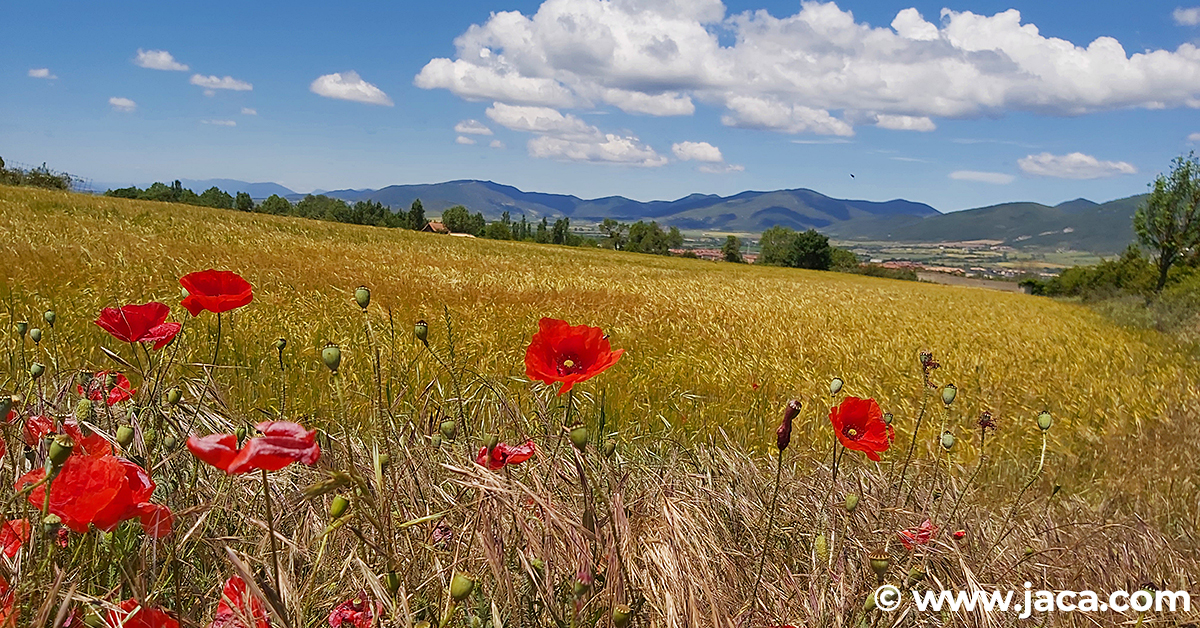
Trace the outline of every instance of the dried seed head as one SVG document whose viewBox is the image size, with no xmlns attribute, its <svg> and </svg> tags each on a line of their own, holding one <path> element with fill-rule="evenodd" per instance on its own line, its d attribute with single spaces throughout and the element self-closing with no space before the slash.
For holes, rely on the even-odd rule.
<svg viewBox="0 0 1200 628">
<path fill-rule="evenodd" d="M 949 431 L 945 431 L 942 435 L 940 441 L 941 446 L 947 451 L 950 451 L 954 447 L 956 440 L 955 436 Z"/>
<path fill-rule="evenodd" d="M 329 344 L 324 347 L 321 354 L 322 359 L 325 365 L 335 374 L 340 366 L 341 358 L 341 354 L 340 347 L 335 344 Z"/>
<path fill-rule="evenodd" d="M 426 321 L 422 319 L 417 321 L 414 325 L 414 336 L 428 348 L 428 325 Z"/>
<path fill-rule="evenodd" d="M 460 573 L 456 573 L 453 577 L 451 582 L 450 589 L 451 596 L 455 602 L 460 602 L 470 596 L 474 589 L 475 583 L 471 578 Z"/>
<path fill-rule="evenodd" d="M 126 424 L 119 425 L 116 436 L 117 442 L 124 448 L 126 448 L 133 442 L 135 434 L 134 428 L 130 425 Z"/>
<path fill-rule="evenodd" d="M 586 426 L 580 425 L 570 430 L 569 435 L 570 440 L 575 447 L 580 451 L 585 451 L 590 437 L 590 433 Z"/>
<path fill-rule="evenodd" d="M 35 362 L 36 363 L 31 364 L 29 369 L 30 375 L 32 379 L 37 380 L 43 375 L 45 371 L 45 367 L 43 364 Z"/>
<path fill-rule="evenodd" d="M 367 309 L 370 303 L 371 295 L 370 290 L 364 286 L 360 286 L 355 290 L 354 299 L 361 309 Z"/>
<path fill-rule="evenodd" d="M 40 343 L 42 336 L 42 332 L 40 328 L 34 328 L 30 330 L 29 335 L 31 340 L 36 343 Z"/>
<path fill-rule="evenodd" d="M 43 317 L 45 321 L 50 328 L 53 328 L 56 320 L 56 313 L 52 310 L 48 310 L 44 313 Z"/>
<path fill-rule="evenodd" d="M 829 389 L 830 391 L 830 396 L 835 395 L 842 390 L 844 383 L 841 378 L 836 377 L 831 380 Z"/>
<path fill-rule="evenodd" d="M 941 395 L 943 403 L 948 406 L 955 400 L 957 389 L 955 385 L 951 384 L 947 384 L 943 389 Z"/>
<path fill-rule="evenodd" d="M 1037 418 L 1037 426 L 1043 431 L 1049 430 L 1053 424 L 1053 419 L 1048 411 L 1042 411 Z"/>
</svg>

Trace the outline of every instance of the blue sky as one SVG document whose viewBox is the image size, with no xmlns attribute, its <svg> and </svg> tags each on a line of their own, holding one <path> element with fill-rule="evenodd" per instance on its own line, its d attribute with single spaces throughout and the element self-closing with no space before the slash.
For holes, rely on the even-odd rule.
<svg viewBox="0 0 1200 628">
<path fill-rule="evenodd" d="M 21 3 L 7 8 L 0 29 L 0 155 L 10 161 L 48 165 L 105 183 L 214 178 L 277 182 L 296 190 L 356 188 L 468 178 L 489 179 L 530 190 L 592 197 L 618 194 L 642 200 L 678 198 L 687 194 L 806 187 L 840 198 L 921 200 L 945 211 L 1015 200 L 1055 203 L 1078 197 L 1105 200 L 1143 192 L 1148 182 L 1200 138 L 1200 11 L 1172 2 L 873 2 L 805 3 L 768 0 L 472 0 L 460 2 L 330 3 Z"/>
</svg>

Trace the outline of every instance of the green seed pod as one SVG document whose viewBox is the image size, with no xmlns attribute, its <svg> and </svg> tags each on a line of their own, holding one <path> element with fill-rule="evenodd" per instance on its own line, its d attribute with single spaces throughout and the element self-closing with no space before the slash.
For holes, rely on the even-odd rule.
<svg viewBox="0 0 1200 628">
<path fill-rule="evenodd" d="M 46 537 L 52 537 L 56 535 L 62 523 L 61 516 L 52 513 L 45 516 L 42 520 L 42 524 L 43 532 Z"/>
<path fill-rule="evenodd" d="M 836 377 L 831 380 L 829 389 L 831 396 L 838 394 L 842 390 L 844 383 L 841 378 Z"/>
<path fill-rule="evenodd" d="M 383 579 L 385 587 L 390 596 L 395 596 L 400 587 L 401 580 L 398 574 L 391 570 L 390 572 L 386 573 Z M 423 622 L 428 626 L 429 626 L 429 622 Z"/>
<path fill-rule="evenodd" d="M 60 469 L 64 463 L 68 460 L 72 453 L 75 443 L 69 436 L 62 434 L 55 437 L 52 441 L 49 450 L 49 459 L 53 470 Z"/>
<path fill-rule="evenodd" d="M 586 426 L 580 425 L 570 430 L 569 435 L 570 440 L 575 447 L 581 452 L 585 450 L 590 437 L 590 433 Z"/>
<path fill-rule="evenodd" d="M 245 426 L 239 426 L 235 431 L 235 436 L 239 445 L 239 447 L 246 438 L 247 430 Z"/>
<path fill-rule="evenodd" d="M 426 321 L 422 320 L 418 320 L 414 326 L 414 336 L 427 347 L 428 345 L 428 325 Z"/>
<path fill-rule="evenodd" d="M 882 583 L 890 565 L 890 556 L 882 550 L 878 550 L 869 555 L 869 563 L 870 567 L 877 577 L 878 582 Z"/>
<path fill-rule="evenodd" d="M 52 310 L 48 310 L 44 313 L 43 317 L 45 321 L 50 328 L 53 328 L 56 320 L 56 313 Z"/>
<path fill-rule="evenodd" d="M 322 359 L 325 364 L 332 372 L 336 373 L 341 361 L 341 354 L 340 347 L 335 344 L 329 344 L 323 348 L 321 355 Z"/>
<path fill-rule="evenodd" d="M 495 449 L 499 442 L 498 435 L 494 434 L 487 435 L 484 445 L 489 453 L 490 452 Z"/>
<path fill-rule="evenodd" d="M 182 396 L 182 389 L 176 387 L 169 390 L 167 394 L 167 403 L 171 406 L 177 406 L 181 402 Z"/>
<path fill-rule="evenodd" d="M 83 398 L 78 401 L 76 406 L 75 413 L 76 420 L 79 422 L 93 422 L 95 417 L 94 405 L 91 399 Z"/>
<path fill-rule="evenodd" d="M 876 596 L 873 594 L 867 596 L 863 607 L 864 613 L 869 613 L 877 608 Z M 865 617 L 863 621 L 865 622 Z"/>
<path fill-rule="evenodd" d="M 6 420 L 9 413 L 14 406 L 12 397 L 8 395 L 5 395 L 0 397 L 0 421 Z"/>
<path fill-rule="evenodd" d="M 151 428 L 143 430 L 143 441 L 147 450 L 152 449 L 157 441 L 157 431 Z"/>
<path fill-rule="evenodd" d="M 891 425 L 894 419 L 893 414 L 889 412 L 883 415 L 883 419 L 886 425 Z"/>
<path fill-rule="evenodd" d="M 940 441 L 941 446 L 947 451 L 950 451 L 954 447 L 956 440 L 954 435 L 949 431 L 945 431 L 942 435 Z"/>
<path fill-rule="evenodd" d="M 29 331 L 29 323 L 26 321 L 21 321 L 16 323 L 16 328 L 20 336 L 24 338 Z"/>
<path fill-rule="evenodd" d="M 186 299 L 190 296 L 190 292 L 185 288 L 181 288 L 181 297 L 182 299 Z"/>
<path fill-rule="evenodd" d="M 615 607 L 612 612 L 612 621 L 615 628 L 626 628 L 630 625 L 632 613 L 630 607 L 624 604 L 622 604 Z"/>
<path fill-rule="evenodd" d="M 927 574 L 919 567 L 913 567 L 910 571 L 906 579 L 905 589 L 909 589 L 918 583 L 924 580 Z"/>
<path fill-rule="evenodd" d="M 951 384 L 948 384 L 943 388 L 941 396 L 944 404 L 948 406 L 955 400 L 957 389 L 955 385 Z"/>
<path fill-rule="evenodd" d="M 440 432 L 447 440 L 453 440 L 456 435 L 458 426 L 456 421 L 452 419 L 447 419 L 440 424 Z"/>
<path fill-rule="evenodd" d="M 386 470 L 390 465 L 391 460 L 389 454 L 385 452 L 378 454 L 378 462 L 380 470 Z"/>
<path fill-rule="evenodd" d="M 286 348 L 287 344 L 287 339 L 282 337 L 275 340 L 274 345 L 275 349 L 279 352 L 281 352 Z"/>
<path fill-rule="evenodd" d="M 32 379 L 37 380 L 43 375 L 45 371 L 45 367 L 43 364 L 35 362 L 30 367 L 29 371 Z"/>
<path fill-rule="evenodd" d="M 336 521 L 345 515 L 350 505 L 349 500 L 339 495 L 332 498 L 329 508 L 329 516 L 331 521 Z"/>
<path fill-rule="evenodd" d="M 173 435 L 169 435 L 164 438 L 163 443 L 165 449 L 170 452 L 175 450 L 178 444 L 177 438 Z"/>
<path fill-rule="evenodd" d="M 853 512 L 857 507 L 859 503 L 859 497 L 856 493 L 851 493 L 846 495 L 844 505 L 847 512 Z"/>
<path fill-rule="evenodd" d="M 354 296 L 356 302 L 363 310 L 367 309 L 370 303 L 371 295 L 370 291 L 366 286 L 361 286 L 356 289 Z"/>
<path fill-rule="evenodd" d="M 29 333 L 30 338 L 35 344 L 40 342 L 42 338 L 42 332 L 40 328 L 32 328 Z"/>
<path fill-rule="evenodd" d="M 611 458 L 615 452 L 616 446 L 616 441 L 612 439 L 607 439 L 604 443 L 602 449 L 603 456 L 606 458 Z"/>
<path fill-rule="evenodd" d="M 126 423 L 118 427 L 116 438 L 117 442 L 124 448 L 128 447 L 133 442 L 135 434 L 134 428 Z"/>
<path fill-rule="evenodd" d="M 452 599 L 457 602 L 461 602 L 473 593 L 475 582 L 469 577 L 460 573 L 456 573 L 453 577 L 450 586 L 450 591 Z"/>
<path fill-rule="evenodd" d="M 436 449 L 440 448 L 443 440 L 442 434 L 438 434 L 434 434 L 431 438 L 431 445 Z"/>
<path fill-rule="evenodd" d="M 1043 431 L 1049 430 L 1053 424 L 1053 421 L 1052 417 L 1048 411 L 1042 411 L 1037 418 L 1037 426 Z"/>
<path fill-rule="evenodd" d="M 818 560 L 825 562 L 828 558 L 828 544 L 825 536 L 823 533 L 817 535 L 814 540 L 814 547 Z"/>
</svg>

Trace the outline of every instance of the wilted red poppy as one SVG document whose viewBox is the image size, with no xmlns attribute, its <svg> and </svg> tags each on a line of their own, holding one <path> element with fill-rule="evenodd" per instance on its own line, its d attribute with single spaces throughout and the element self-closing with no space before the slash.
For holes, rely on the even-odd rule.
<svg viewBox="0 0 1200 628">
<path fill-rule="evenodd" d="M 12 558 L 18 554 L 22 545 L 27 542 L 30 537 L 31 529 L 31 525 L 27 519 L 15 519 L 4 522 L 0 529 L 0 544 L 3 548 L 3 552 L 7 557 Z"/>
<path fill-rule="evenodd" d="M 328 623 L 331 628 L 371 628 L 374 617 L 379 609 L 373 609 L 365 591 L 361 591 L 352 599 L 344 601 L 335 607 L 328 618 Z"/>
<path fill-rule="evenodd" d="M 923 523 L 918 526 L 899 531 L 898 535 L 901 542 L 909 551 L 913 550 L 916 546 L 927 544 L 936 535 L 938 528 L 930 519 L 926 519 Z"/>
<path fill-rule="evenodd" d="M 271 628 L 263 602 L 250 593 L 246 584 L 239 576 L 234 575 L 227 580 L 223 588 L 221 599 L 218 604 L 214 617 L 208 628 Z"/>
<path fill-rule="evenodd" d="M 63 432 L 70 436 L 76 445 L 73 451 L 73 455 L 105 456 L 113 454 L 112 444 L 99 434 L 79 425 L 75 419 L 68 418 L 63 423 Z"/>
<path fill-rule="evenodd" d="M 140 305 L 127 305 L 120 308 L 104 308 L 95 323 L 117 339 L 129 343 L 153 343 L 153 349 L 158 350 L 170 343 L 181 329 L 181 324 L 173 322 L 167 323 L 166 319 L 170 313 L 169 306 L 159 302 L 151 302 Z"/>
<path fill-rule="evenodd" d="M 874 399 L 863 399 L 847 395 L 837 407 L 831 408 L 829 417 L 838 439 L 844 447 L 863 452 L 873 461 L 880 461 L 879 453 L 886 451 L 894 438 L 894 429 L 883 420 L 883 413 Z"/>
<path fill-rule="evenodd" d="M 108 611 L 105 624 L 106 628 L 179 628 L 180 624 L 171 613 L 160 608 L 144 607 L 136 599 L 129 599 L 120 603 L 117 609 L 112 609 Z"/>
<path fill-rule="evenodd" d="M 511 446 L 499 442 L 492 450 L 490 456 L 486 447 L 482 447 L 477 455 L 476 463 L 492 470 L 502 469 L 506 465 L 514 465 L 525 461 L 532 457 L 536 450 L 535 443 L 531 440 L 521 445 Z"/>
<path fill-rule="evenodd" d="M 103 401 L 109 406 L 132 399 L 136 391 L 123 373 L 115 373 L 115 386 L 106 392 L 108 376 L 113 372 L 106 371 L 96 372 L 89 381 L 86 392 L 82 385 L 76 384 L 77 393 L 95 402 Z"/>
<path fill-rule="evenodd" d="M 218 314 L 244 306 L 252 301 L 252 286 L 243 278 L 234 272 L 209 269 L 204 271 L 191 273 L 181 278 L 180 283 L 189 295 L 183 299 L 182 304 L 194 317 L 206 310 Z"/>
<path fill-rule="evenodd" d="M 54 433 L 54 421 L 49 417 L 41 415 L 36 415 L 26 418 L 22 431 L 22 436 L 26 445 L 30 447 L 37 447 L 43 438 L 48 435 Z"/>
<path fill-rule="evenodd" d="M 273 472 L 295 462 L 313 466 L 320 458 L 320 449 L 315 440 L 315 433 L 292 421 L 260 422 L 256 427 L 263 435 L 248 440 L 242 448 L 238 451 L 236 435 L 228 434 L 216 434 L 204 437 L 190 436 L 187 442 L 188 449 L 199 459 L 230 474 L 242 474 L 263 469 Z"/>
<path fill-rule="evenodd" d="M 527 349 L 525 361 L 527 377 L 543 381 L 548 385 L 558 382 L 563 384 L 559 391 L 560 395 L 570 390 L 575 383 L 586 381 L 614 365 L 622 356 L 624 349 L 613 351 L 607 337 L 601 328 L 584 325 L 571 326 L 563 320 L 544 318 L 539 320 L 539 330 L 533 336 Z"/>
<path fill-rule="evenodd" d="M 147 534 L 159 538 L 170 533 L 172 520 L 169 508 L 148 502 L 156 486 L 144 469 L 130 461 L 110 455 L 98 456 L 72 455 L 65 462 L 59 474 L 52 482 L 50 488 L 49 511 L 62 519 L 63 525 L 78 533 L 87 533 L 90 524 L 104 531 L 111 531 L 123 521 L 138 518 Z M 37 469 L 22 476 L 16 483 L 16 490 L 38 483 L 45 477 L 46 469 Z M 27 499 L 31 505 L 41 509 L 44 502 L 46 487 L 41 485 L 31 491 Z"/>
</svg>

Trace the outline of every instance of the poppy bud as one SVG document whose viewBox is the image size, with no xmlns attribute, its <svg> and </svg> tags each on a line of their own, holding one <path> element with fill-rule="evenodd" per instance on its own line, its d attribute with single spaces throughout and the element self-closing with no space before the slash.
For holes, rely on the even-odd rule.
<svg viewBox="0 0 1200 628">
<path fill-rule="evenodd" d="M 949 431 L 945 431 L 942 435 L 940 441 L 941 446 L 947 451 L 949 451 L 954 447 L 956 440 L 954 435 Z"/>
<path fill-rule="evenodd" d="M 240 426 L 234 431 L 239 447 L 240 447 L 246 436 L 247 431 L 245 426 Z"/>
<path fill-rule="evenodd" d="M 366 286 L 361 286 L 356 289 L 354 296 L 356 302 L 363 310 L 367 309 L 370 303 L 371 295 L 370 291 Z"/>
<path fill-rule="evenodd" d="M 473 591 L 476 583 L 470 578 L 460 573 L 456 573 L 453 577 L 450 586 L 450 591 L 452 599 L 457 602 L 460 602 L 468 597 Z"/>
<path fill-rule="evenodd" d="M 457 422 L 451 419 L 443 421 L 440 425 L 440 430 L 442 435 L 447 439 L 452 440 L 455 438 L 457 430 Z"/>
<path fill-rule="evenodd" d="M 128 447 L 133 442 L 135 434 L 133 427 L 127 424 L 119 425 L 116 436 L 117 442 L 124 448 Z"/>
<path fill-rule="evenodd" d="M 350 502 L 340 495 L 338 496 L 334 496 L 330 503 L 329 512 L 330 521 L 335 521 L 343 516 L 347 512 Z"/>
<path fill-rule="evenodd" d="M 178 443 L 177 438 L 173 435 L 169 435 L 164 438 L 163 445 L 167 451 L 174 451 L 176 448 Z"/>
<path fill-rule="evenodd" d="M 1037 425 L 1042 431 L 1046 431 L 1050 429 L 1054 421 L 1048 411 L 1042 411 L 1037 418 Z"/>
<path fill-rule="evenodd" d="M 869 555 L 869 566 L 876 575 L 879 582 L 883 581 L 890 565 L 890 558 L 888 554 L 882 550 L 879 550 Z"/>
<path fill-rule="evenodd" d="M 334 373 L 336 373 L 341 361 L 341 354 L 340 347 L 334 344 L 330 344 L 323 348 L 321 355 L 323 361 L 328 368 Z"/>
<path fill-rule="evenodd" d="M 20 336 L 23 338 L 25 337 L 29 330 L 29 323 L 26 321 L 21 321 L 16 323 L 16 328 Z"/>
<path fill-rule="evenodd" d="M 401 582 L 399 575 L 393 571 L 389 571 L 384 577 L 384 583 L 387 590 L 390 595 L 395 596 L 400 586 Z M 429 623 L 424 622 L 428 627 Z"/>
<path fill-rule="evenodd" d="M 943 388 L 941 396 L 944 404 L 948 406 L 955 400 L 957 389 L 955 385 L 951 384 L 948 384 Z"/>
<path fill-rule="evenodd" d="M 38 328 L 34 328 L 29 331 L 30 338 L 35 344 L 40 342 L 42 338 L 42 331 Z"/>
<path fill-rule="evenodd" d="M 631 610 L 629 606 L 622 604 L 615 607 L 612 612 L 612 621 L 615 628 L 626 628 L 630 625 L 631 615 Z"/>
<path fill-rule="evenodd" d="M 818 534 L 814 540 L 814 548 L 818 559 L 822 562 L 826 561 L 828 557 L 828 547 L 827 540 L 824 534 Z"/>
<path fill-rule="evenodd" d="M 917 583 L 922 581 L 926 578 L 926 573 L 918 567 L 913 567 L 909 573 L 906 580 L 905 589 L 909 589 Z"/>
<path fill-rule="evenodd" d="M 859 502 L 859 497 L 856 493 L 851 493 L 846 495 L 844 505 L 847 512 L 854 512 Z"/>
<path fill-rule="evenodd" d="M 830 396 L 835 395 L 841 391 L 843 387 L 844 383 L 841 378 L 836 377 L 831 380 L 829 390 L 830 388 Z"/>
<path fill-rule="evenodd" d="M 605 458 L 611 458 L 615 451 L 616 445 L 615 440 L 611 439 L 607 439 L 604 443 L 602 448 L 602 452 Z"/>
<path fill-rule="evenodd" d="M 787 448 L 790 443 L 793 420 L 798 416 L 801 408 L 801 401 L 793 399 L 786 403 L 783 420 L 777 430 L 777 448 L 781 452 Z"/>
<path fill-rule="evenodd" d="M 877 608 L 876 595 L 872 594 L 867 596 L 863 607 L 864 613 L 869 613 Z M 863 621 L 865 622 L 865 617 Z"/>
<path fill-rule="evenodd" d="M 434 434 L 431 438 L 431 444 L 435 449 L 440 448 L 443 439 L 441 434 Z"/>
<path fill-rule="evenodd" d="M 56 320 L 56 313 L 52 310 L 48 310 L 44 313 L 43 318 L 50 328 L 53 328 Z"/>
<path fill-rule="evenodd" d="M 279 338 L 274 342 L 274 346 L 277 351 L 282 352 L 286 348 L 287 342 L 287 338 Z"/>
<path fill-rule="evenodd" d="M 169 390 L 167 394 L 167 403 L 172 406 L 177 406 L 180 402 L 182 398 L 182 389 L 176 387 Z"/>
<path fill-rule="evenodd" d="M 582 597 L 590 590 L 593 582 L 593 577 L 589 570 L 580 570 L 573 584 L 573 592 L 576 597 Z"/>
<path fill-rule="evenodd" d="M 52 470 L 56 471 L 62 467 L 72 454 L 75 443 L 69 436 L 63 434 L 55 437 L 52 441 L 49 450 L 49 460 Z"/>
<path fill-rule="evenodd" d="M 893 414 L 889 412 L 883 415 L 884 424 L 891 425 L 893 421 Z"/>
<path fill-rule="evenodd" d="M 45 371 L 45 367 L 43 364 L 35 362 L 30 367 L 29 371 L 32 379 L 37 380 L 43 375 Z"/>
<path fill-rule="evenodd" d="M 485 446 L 488 452 L 493 451 L 499 442 L 498 435 L 492 434 L 487 437 L 485 442 Z"/>
<path fill-rule="evenodd" d="M 952 533 L 953 539 L 959 540 L 963 539 L 966 535 L 966 531 L 961 529 L 956 531 Z"/>
<path fill-rule="evenodd" d="M 428 343 L 427 339 L 428 333 L 428 325 L 426 321 L 422 320 L 418 320 L 414 326 L 414 336 L 428 348 Z"/>
<path fill-rule="evenodd" d="M 581 452 L 585 450 L 590 436 L 589 432 L 586 426 L 580 425 L 570 430 L 569 435 L 570 440 L 575 447 Z"/>
</svg>

